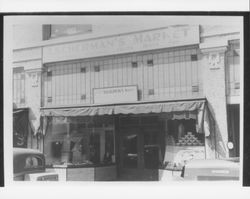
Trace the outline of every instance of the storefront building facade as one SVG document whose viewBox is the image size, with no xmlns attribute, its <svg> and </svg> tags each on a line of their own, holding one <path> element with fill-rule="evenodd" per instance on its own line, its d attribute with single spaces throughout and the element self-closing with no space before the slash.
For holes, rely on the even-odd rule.
<svg viewBox="0 0 250 199">
<path fill-rule="evenodd" d="M 40 45 L 14 50 L 14 68 L 23 69 L 25 76 L 24 89 L 18 89 L 21 85 L 14 82 L 14 101 L 20 102 L 18 106 L 29 106 L 34 117 L 30 117 L 35 134 L 29 138 L 28 147 L 38 148 L 45 153 L 47 166 L 61 172 L 62 179 L 67 180 L 160 180 L 163 170 L 177 170 L 191 159 L 197 159 L 222 158 L 239 156 L 239 115 L 240 93 L 240 45 L 240 31 L 233 31 L 223 27 L 211 28 L 200 26 L 174 26 L 114 35 L 108 35 L 80 40 L 52 40 L 42 41 Z M 231 141 L 234 145 L 233 149 L 228 149 L 227 143 Z"/>
</svg>

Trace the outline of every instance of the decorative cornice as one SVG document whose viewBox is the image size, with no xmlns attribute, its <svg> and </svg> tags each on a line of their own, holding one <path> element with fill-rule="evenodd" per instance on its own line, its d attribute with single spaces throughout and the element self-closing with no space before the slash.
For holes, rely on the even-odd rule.
<svg viewBox="0 0 250 199">
<path fill-rule="evenodd" d="M 202 53 L 218 52 L 224 52 L 226 51 L 228 47 L 228 43 L 227 40 L 219 40 L 221 41 L 208 42 L 200 44 L 199 46 Z"/>
<path fill-rule="evenodd" d="M 36 68 L 34 69 L 28 69 L 24 71 L 27 73 L 31 73 L 42 72 L 42 68 Z"/>
</svg>

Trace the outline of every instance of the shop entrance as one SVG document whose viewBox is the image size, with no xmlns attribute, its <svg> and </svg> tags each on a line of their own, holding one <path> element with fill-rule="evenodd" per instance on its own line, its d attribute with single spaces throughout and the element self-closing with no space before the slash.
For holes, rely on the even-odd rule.
<svg viewBox="0 0 250 199">
<path fill-rule="evenodd" d="M 137 181 L 158 181 L 158 172 L 159 164 L 161 161 L 160 137 L 161 133 L 159 127 L 143 127 L 141 128 L 129 128 L 121 130 L 120 143 L 120 163 L 119 176 L 120 180 Z"/>
</svg>

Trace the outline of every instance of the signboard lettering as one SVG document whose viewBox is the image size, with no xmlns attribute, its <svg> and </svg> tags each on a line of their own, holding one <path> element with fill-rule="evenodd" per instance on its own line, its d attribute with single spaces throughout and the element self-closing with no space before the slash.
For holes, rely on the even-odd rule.
<svg viewBox="0 0 250 199">
<path fill-rule="evenodd" d="M 135 86 L 126 86 L 122 87 L 118 87 L 106 88 L 102 88 L 94 89 L 94 103 L 97 104 L 118 103 L 133 102 L 137 101 L 137 87 Z"/>
<path fill-rule="evenodd" d="M 169 27 L 160 29 L 128 34 L 109 37 L 75 42 L 50 46 L 45 46 L 43 53 L 43 61 L 44 63 L 60 61 L 67 60 L 80 59 L 94 57 L 103 56 L 126 53 L 165 48 L 188 45 L 199 44 L 199 26 L 181 26 L 179 27 Z"/>
</svg>

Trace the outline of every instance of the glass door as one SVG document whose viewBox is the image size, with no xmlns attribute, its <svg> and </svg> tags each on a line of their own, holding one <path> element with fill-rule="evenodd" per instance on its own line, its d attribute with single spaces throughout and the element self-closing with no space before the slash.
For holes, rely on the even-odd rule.
<svg viewBox="0 0 250 199">
<path fill-rule="evenodd" d="M 123 168 L 137 168 L 138 166 L 138 134 L 134 133 L 133 134 L 129 134 L 123 135 L 122 146 L 123 147 L 122 150 Z"/>
<path fill-rule="evenodd" d="M 140 179 L 140 172 L 143 166 L 143 159 L 142 136 L 140 130 L 141 129 L 134 129 L 128 128 L 130 129 L 125 129 L 121 132 L 120 141 L 120 153 L 119 172 L 119 176 L 120 180 L 125 181 L 141 180 Z"/>
<path fill-rule="evenodd" d="M 159 151 L 160 153 L 158 131 L 155 129 L 152 130 L 150 129 L 145 130 L 141 128 L 139 129 L 128 129 L 121 132 L 120 147 L 120 167 L 119 176 L 121 180 L 134 180 L 138 181 L 143 180 L 158 180 L 158 168 L 160 160 Z"/>
<path fill-rule="evenodd" d="M 147 169 L 158 169 L 160 160 L 160 145 L 158 137 L 159 132 L 152 130 L 144 130 L 143 134 L 144 136 L 144 168 Z"/>
</svg>

